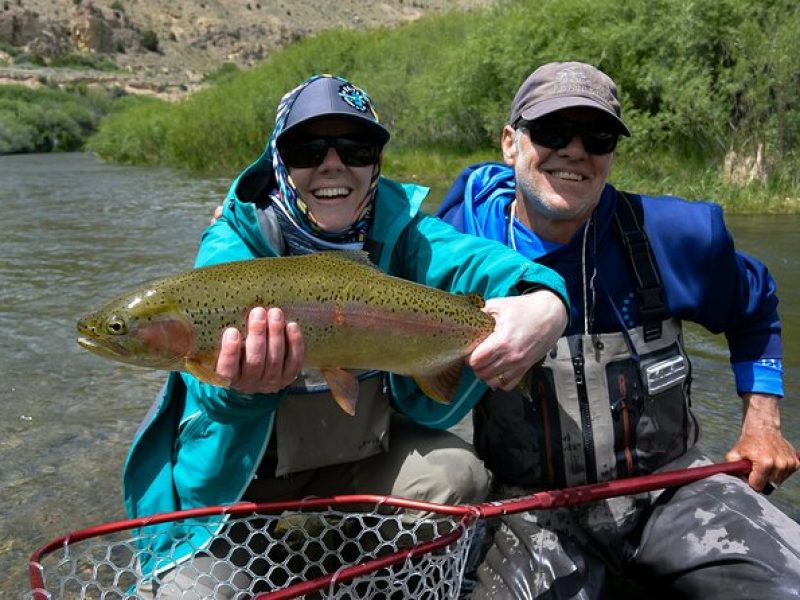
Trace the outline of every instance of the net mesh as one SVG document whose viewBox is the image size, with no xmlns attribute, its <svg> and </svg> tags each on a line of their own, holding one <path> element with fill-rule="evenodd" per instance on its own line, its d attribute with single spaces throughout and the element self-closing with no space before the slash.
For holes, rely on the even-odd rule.
<svg viewBox="0 0 800 600">
<path fill-rule="evenodd" d="M 449 515 L 384 514 L 373 508 L 366 512 L 330 508 L 311 512 L 285 512 L 279 515 L 258 513 L 226 518 L 222 515 L 169 523 L 171 547 L 158 550 L 159 529 L 147 527 L 96 536 L 77 542 L 68 540 L 57 550 L 41 556 L 35 567 L 42 575 L 43 589 L 26 594 L 26 599 L 93 599 L 164 598 L 185 600 L 201 598 L 251 598 L 329 574 L 341 572 L 343 568 L 410 549 L 416 545 L 461 530 L 463 534 L 441 550 L 403 558 L 401 562 L 344 582 L 334 579 L 324 590 L 304 596 L 308 598 L 413 598 L 432 599 L 457 598 L 465 560 L 475 522 Z M 142 575 L 142 564 L 156 564 L 156 575 Z M 214 539 L 210 546 L 194 547 L 192 539 Z"/>
</svg>

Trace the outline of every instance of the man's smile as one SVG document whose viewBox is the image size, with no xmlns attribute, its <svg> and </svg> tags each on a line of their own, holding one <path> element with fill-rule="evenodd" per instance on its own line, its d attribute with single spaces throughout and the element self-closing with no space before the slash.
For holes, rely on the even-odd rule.
<svg viewBox="0 0 800 600">
<path fill-rule="evenodd" d="M 580 174 L 571 171 L 559 170 L 552 171 L 548 171 L 550 175 L 557 178 L 572 181 L 582 181 L 588 178 Z"/>
</svg>

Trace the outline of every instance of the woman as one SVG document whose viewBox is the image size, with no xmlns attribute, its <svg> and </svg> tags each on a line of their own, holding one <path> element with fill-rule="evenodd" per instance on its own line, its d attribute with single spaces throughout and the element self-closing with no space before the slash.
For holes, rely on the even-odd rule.
<svg viewBox="0 0 800 600">
<path fill-rule="evenodd" d="M 542 358 L 566 326 L 566 296 L 561 277 L 497 243 L 460 234 L 443 222 L 417 212 L 428 190 L 415 185 L 397 183 L 380 176 L 382 150 L 390 135 L 380 122 L 366 93 L 340 77 L 314 76 L 284 96 L 278 107 L 275 127 L 263 154 L 232 183 L 221 217 L 205 231 L 195 266 L 259 257 L 291 255 L 338 249 L 364 249 L 378 267 L 387 273 L 456 293 L 477 292 L 488 298 L 485 310 L 496 318 L 496 329 L 470 356 L 455 402 L 446 406 L 429 401 L 405 377 L 388 378 L 397 412 L 393 412 L 384 390 L 385 373 L 361 373 L 357 414 L 353 418 L 338 410 L 323 382 L 301 371 L 304 352 L 302 334 L 296 323 L 286 323 L 280 308 L 254 309 L 249 316 L 244 344 L 236 328 L 225 331 L 216 371 L 233 382 L 229 390 L 205 384 L 184 373 L 173 373 L 134 442 L 124 472 L 125 505 L 130 516 L 247 500 L 265 501 L 358 492 L 406 496 L 438 503 L 482 502 L 488 490 L 487 474 L 469 445 L 444 429 L 460 421 L 486 389 L 476 377 L 497 388 L 512 389 L 532 364 Z M 190 544 L 202 548 L 211 540 L 200 530 Z M 146 558 L 141 567 L 146 574 L 154 569 Z M 168 577 L 181 578 L 180 568 Z M 210 591 L 197 589 L 198 598 Z"/>
</svg>

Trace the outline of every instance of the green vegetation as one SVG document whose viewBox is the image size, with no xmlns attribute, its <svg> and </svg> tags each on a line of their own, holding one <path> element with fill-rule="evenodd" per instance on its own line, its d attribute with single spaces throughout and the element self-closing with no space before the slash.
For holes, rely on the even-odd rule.
<svg viewBox="0 0 800 600">
<path fill-rule="evenodd" d="M 80 149 L 91 132 L 95 131 L 100 118 L 110 110 L 112 96 L 106 92 L 90 90 L 83 86 L 67 91 L 47 88 L 31 89 L 23 86 L 9 85 L 0 87 L 0 154 L 16 152 L 34 152 L 56 150 L 73 150 Z"/>
<path fill-rule="evenodd" d="M 154 52 L 159 52 L 159 42 L 157 34 L 152 30 L 147 30 L 142 34 L 141 41 L 142 47 L 149 51 Z"/>
</svg>

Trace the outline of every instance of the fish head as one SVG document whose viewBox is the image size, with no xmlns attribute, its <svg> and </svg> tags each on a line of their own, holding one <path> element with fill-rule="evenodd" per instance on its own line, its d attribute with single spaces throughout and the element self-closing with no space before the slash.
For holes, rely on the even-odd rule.
<svg viewBox="0 0 800 600">
<path fill-rule="evenodd" d="M 180 368 L 186 356 L 191 354 L 194 344 L 194 334 L 191 326 L 174 304 L 167 301 L 157 289 L 147 289 L 121 296 L 80 318 L 77 324 L 78 342 L 82 347 L 104 357 L 118 361 L 153 368 L 171 369 Z"/>
</svg>

